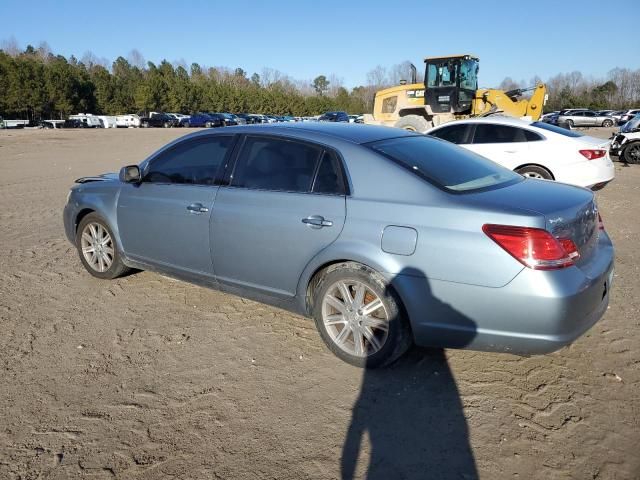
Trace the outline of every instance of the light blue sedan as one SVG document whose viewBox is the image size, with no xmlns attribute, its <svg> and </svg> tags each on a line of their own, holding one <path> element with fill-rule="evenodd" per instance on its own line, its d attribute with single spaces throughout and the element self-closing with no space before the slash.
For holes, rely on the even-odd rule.
<svg viewBox="0 0 640 480">
<path fill-rule="evenodd" d="M 313 318 L 324 342 L 340 358 L 354 365 L 374 367 L 392 363 L 413 344 L 529 354 L 548 353 L 572 342 L 590 328 L 606 311 L 610 295 L 614 250 L 599 215 L 592 191 L 522 176 L 448 142 L 405 131 L 381 127 L 324 123 L 300 123 L 236 127 L 187 135 L 162 148 L 138 165 L 125 166 L 119 173 L 79 179 L 70 192 L 64 212 L 65 231 L 88 272 L 98 278 L 112 279 L 132 268 L 158 271 L 181 279 L 264 302 Z"/>
</svg>

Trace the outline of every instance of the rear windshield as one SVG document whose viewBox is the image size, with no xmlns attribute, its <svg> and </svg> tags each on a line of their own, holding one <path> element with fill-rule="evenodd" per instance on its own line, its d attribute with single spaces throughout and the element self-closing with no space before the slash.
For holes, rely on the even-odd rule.
<svg viewBox="0 0 640 480">
<path fill-rule="evenodd" d="M 574 138 L 584 136 L 583 134 L 578 132 L 574 130 L 570 130 L 554 125 L 542 122 L 534 122 L 530 125 L 538 128 L 556 133 L 569 137 L 573 137 Z"/>
<path fill-rule="evenodd" d="M 411 171 L 415 174 L 439 187 L 450 191 L 459 192 L 481 189 L 518 181 L 523 177 L 481 156 L 445 141 L 424 136 L 411 136 L 384 140 L 370 143 L 369 147 Z"/>
</svg>

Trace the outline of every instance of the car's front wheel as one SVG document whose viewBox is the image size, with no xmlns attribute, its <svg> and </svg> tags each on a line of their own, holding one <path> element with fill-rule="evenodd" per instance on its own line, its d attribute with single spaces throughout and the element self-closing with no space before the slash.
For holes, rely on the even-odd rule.
<svg viewBox="0 0 640 480">
<path fill-rule="evenodd" d="M 631 164 L 640 164 L 640 141 L 634 142 L 625 147 L 624 151 L 621 154 L 621 156 L 626 163 Z"/>
<path fill-rule="evenodd" d="M 313 315 L 318 330 L 327 347 L 337 356 L 346 362 L 359 367 L 374 368 L 390 364 L 405 353 L 412 343 L 410 328 L 398 297 L 379 274 L 366 266 L 351 261 L 331 266 L 320 274 L 313 292 Z"/>
<path fill-rule="evenodd" d="M 82 263 L 86 270 L 92 275 L 98 278 L 105 279 L 112 279 L 120 276 L 127 272 L 129 269 L 122 261 L 115 242 L 112 231 L 107 224 L 100 216 L 95 213 L 90 213 L 84 217 L 78 226 L 76 236 L 76 246 Z"/>
</svg>

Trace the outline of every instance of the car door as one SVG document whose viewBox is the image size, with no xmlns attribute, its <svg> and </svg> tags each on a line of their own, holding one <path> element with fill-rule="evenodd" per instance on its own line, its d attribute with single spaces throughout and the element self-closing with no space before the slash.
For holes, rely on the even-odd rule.
<svg viewBox="0 0 640 480">
<path fill-rule="evenodd" d="M 595 112 L 588 111 L 584 111 L 586 112 L 583 112 L 584 116 L 584 126 L 596 126 L 596 122 L 597 116 Z"/>
<path fill-rule="evenodd" d="M 345 220 L 346 206 L 346 185 L 339 156 L 334 152 L 314 144 L 278 137 L 251 135 L 243 139 L 228 186 L 221 187 L 216 198 L 211 225 L 213 263 L 217 280 L 222 286 L 284 298 L 295 296 L 298 280 L 303 270 L 311 259 L 335 240 L 341 231 Z"/>
<path fill-rule="evenodd" d="M 523 129 L 509 125 L 489 123 L 478 123 L 474 124 L 475 128 L 472 134 L 472 139 L 470 144 L 465 146 L 470 150 L 506 167 L 512 169 L 524 164 L 529 163 L 529 149 L 526 134 Z"/>
<path fill-rule="evenodd" d="M 155 156 L 143 168 L 141 184 L 124 184 L 117 202 L 117 222 L 123 249 L 127 257 L 142 262 L 188 272 L 212 276 L 213 272 L 210 248 L 209 223 L 213 204 L 219 187 L 217 182 L 234 139 L 232 135 L 212 135 L 182 141 Z"/>
</svg>

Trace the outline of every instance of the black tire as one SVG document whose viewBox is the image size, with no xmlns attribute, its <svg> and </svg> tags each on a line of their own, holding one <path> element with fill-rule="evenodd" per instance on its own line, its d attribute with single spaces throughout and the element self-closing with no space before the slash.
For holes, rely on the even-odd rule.
<svg viewBox="0 0 640 480">
<path fill-rule="evenodd" d="M 212 127 L 212 123 L 210 122 L 206 122 L 205 125 L 206 128 L 210 128 Z"/>
<path fill-rule="evenodd" d="M 602 127 L 612 127 L 613 125 L 613 121 L 606 119 L 608 120 L 604 120 L 602 124 Z"/>
<path fill-rule="evenodd" d="M 573 120 L 569 119 L 565 121 L 568 129 L 572 129 L 574 128 L 574 124 Z"/>
<path fill-rule="evenodd" d="M 432 123 L 423 117 L 418 115 L 408 115 L 403 117 L 402 117 L 395 123 L 395 127 L 417 132 L 421 133 L 425 132 L 432 127 Z"/>
<path fill-rule="evenodd" d="M 143 128 L 147 128 L 149 127 L 149 123 L 145 121 L 144 122 L 143 121 L 141 125 L 142 127 Z"/>
<path fill-rule="evenodd" d="M 413 342 L 410 326 L 400 300 L 396 293 L 385 281 L 381 275 L 364 265 L 353 262 L 347 262 L 330 266 L 319 274 L 319 278 L 315 278 L 312 296 L 312 311 L 314 320 L 321 337 L 326 345 L 337 357 L 354 366 L 365 368 L 375 368 L 389 365 L 399 358 L 409 349 Z M 379 350 L 367 356 L 356 356 L 345 351 L 332 339 L 323 320 L 322 307 L 324 297 L 335 284 L 341 281 L 354 281 L 364 284 L 383 302 L 385 310 L 388 314 L 388 333 L 384 342 Z"/>
<path fill-rule="evenodd" d="M 621 153 L 619 158 L 622 158 L 625 163 L 632 164 L 640 164 L 640 141 L 636 141 L 631 143 L 627 145 Z"/>
<path fill-rule="evenodd" d="M 163 127 L 165 128 L 169 128 L 171 126 L 169 122 L 164 122 Z"/>
<path fill-rule="evenodd" d="M 75 243 L 82 263 L 86 270 L 95 277 L 102 279 L 113 279 L 123 275 L 131 269 L 122 262 L 121 255 L 117 248 L 115 240 L 112 231 L 106 221 L 96 213 L 90 213 L 84 217 L 78 226 L 76 232 L 76 239 Z M 112 251 L 113 249 L 112 261 L 109 267 L 103 271 L 99 271 L 88 262 L 83 253 L 82 239 L 85 228 L 90 224 L 97 225 L 101 225 L 106 231 L 110 237 L 112 242 Z"/>
<path fill-rule="evenodd" d="M 552 174 L 546 168 L 536 165 L 526 165 L 514 170 L 519 174 L 529 178 L 536 178 L 540 179 L 553 180 Z"/>
</svg>

